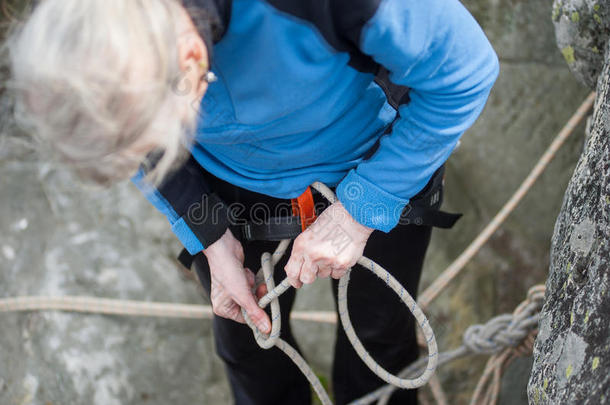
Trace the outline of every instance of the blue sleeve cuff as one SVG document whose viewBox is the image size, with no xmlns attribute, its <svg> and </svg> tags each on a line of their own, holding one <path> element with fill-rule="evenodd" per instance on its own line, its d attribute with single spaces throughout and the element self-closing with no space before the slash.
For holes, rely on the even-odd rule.
<svg viewBox="0 0 610 405">
<path fill-rule="evenodd" d="M 190 254 L 194 255 L 203 250 L 204 246 L 195 235 L 189 227 L 183 218 L 179 218 L 177 221 L 172 224 L 172 230 L 177 237 Z"/>
<path fill-rule="evenodd" d="M 339 200 L 354 219 L 361 224 L 387 233 L 391 230 L 398 224 L 403 210 L 409 200 L 400 198 L 388 193 L 358 174 L 352 169 L 337 187 L 336 192 Z"/>
</svg>

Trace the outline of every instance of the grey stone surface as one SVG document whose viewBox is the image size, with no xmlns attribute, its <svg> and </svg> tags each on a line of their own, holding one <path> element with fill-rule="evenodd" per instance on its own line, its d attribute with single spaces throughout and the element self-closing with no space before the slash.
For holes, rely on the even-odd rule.
<svg viewBox="0 0 610 405">
<path fill-rule="evenodd" d="M 0 296 L 51 293 L 179 302 L 204 303 L 194 283 L 181 279 L 172 258 L 179 248 L 164 219 L 127 183 L 106 191 L 85 189 L 66 174 L 2 135 L 0 157 Z M 215 355 L 208 321 L 144 319 L 49 313 L 0 314 L 0 404 L 146 404 L 229 403 L 229 393 L 222 366 Z M 435 230 L 422 284 L 427 285 L 475 236 L 511 194 L 558 131 L 587 93 L 570 73 L 554 43 L 553 25 L 550 19 L 552 1 L 466 0 L 465 5 L 474 13 L 497 50 L 501 60 L 501 74 L 484 113 L 448 163 L 446 209 L 465 213 L 464 219 L 451 231 Z M 465 273 L 429 310 L 442 350 L 458 345 L 465 327 L 486 320 L 495 313 L 511 311 L 525 294 L 530 285 L 545 280 L 551 234 L 563 194 L 582 147 L 581 127 L 510 220 L 468 267 Z M 293 323 L 298 340 L 317 372 L 329 376 L 334 334 L 334 326 Z M 479 357 L 457 363 L 439 371 L 451 404 L 466 404 L 486 358 Z M 328 281 L 320 281 L 298 293 L 296 308 L 333 310 Z M 524 392 L 527 376 L 518 372 L 508 392 Z"/>
<path fill-rule="evenodd" d="M 529 400 L 535 404 L 603 404 L 609 402 L 610 390 L 610 297 L 608 293 L 610 289 L 610 59 L 606 56 L 605 66 L 598 78 L 596 105 L 587 144 L 569 184 L 561 211 L 554 230 L 549 279 L 546 284 L 547 292 L 534 353 L 534 363 L 528 389 Z"/>
<path fill-rule="evenodd" d="M 498 405 L 513 405 L 528 404 L 527 392 L 523 383 L 525 377 L 529 375 L 532 365 L 532 357 L 521 357 L 514 360 L 505 371 L 502 381 L 501 392 L 500 390 Z"/>
<path fill-rule="evenodd" d="M 610 2 L 602 0 L 554 0 L 552 18 L 554 22 L 558 46 L 571 70 L 580 81 L 592 89 L 595 88 L 599 74 L 603 68 L 604 56 L 610 28 Z"/>
<path fill-rule="evenodd" d="M 83 188 L 68 174 L 39 160 L 16 142 L 5 138 L 2 147 L 0 193 L 0 297 L 23 295 L 91 295 L 103 297 L 167 302 L 204 303 L 194 283 L 181 278 L 170 255 L 178 247 L 168 233 L 166 224 L 129 184 L 124 184 L 107 191 Z M 0 382 L 0 404 L 93 404 L 98 405 L 192 403 L 225 403 L 229 401 L 227 385 L 221 366 L 214 356 L 209 321 L 151 319 L 47 312 L 0 314 Z"/>
</svg>

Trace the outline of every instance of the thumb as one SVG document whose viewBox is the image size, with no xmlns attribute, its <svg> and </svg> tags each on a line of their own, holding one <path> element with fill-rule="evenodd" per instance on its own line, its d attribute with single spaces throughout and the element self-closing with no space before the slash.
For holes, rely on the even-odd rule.
<svg viewBox="0 0 610 405">
<path fill-rule="evenodd" d="M 269 319 L 265 311 L 260 308 L 257 304 L 252 293 L 249 290 L 239 301 L 240 306 L 244 309 L 250 318 L 261 332 L 265 333 L 269 333 L 271 330 L 271 324 Z"/>
<path fill-rule="evenodd" d="M 252 292 L 248 288 L 244 291 L 241 291 L 235 298 L 240 307 L 244 309 L 250 318 L 261 332 L 265 333 L 269 333 L 271 329 L 271 323 L 265 311 L 259 307 Z M 253 277 L 252 272 L 245 268 L 247 274 L 248 272 Z"/>
</svg>

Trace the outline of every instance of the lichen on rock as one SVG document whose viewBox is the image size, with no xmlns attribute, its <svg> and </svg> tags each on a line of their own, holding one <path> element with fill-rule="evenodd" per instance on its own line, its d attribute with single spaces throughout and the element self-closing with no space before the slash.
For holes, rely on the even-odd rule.
<svg viewBox="0 0 610 405">
<path fill-rule="evenodd" d="M 540 330 L 534 351 L 534 363 L 527 393 L 532 404 L 601 404 L 606 402 L 610 387 L 610 296 L 607 292 L 610 287 L 610 59 L 610 52 L 606 52 L 606 61 L 598 77 L 596 104 L 587 143 L 565 195 L 563 206 L 556 224 L 552 244 L 550 273 L 547 282 L 546 300 L 541 315 Z"/>
<path fill-rule="evenodd" d="M 602 51 L 606 49 L 606 44 L 610 27 L 610 2 L 601 0 L 555 0 L 553 6 L 552 17 L 555 27 L 558 46 L 571 70 L 578 79 L 590 88 L 594 88 L 603 66 L 604 58 Z"/>
</svg>

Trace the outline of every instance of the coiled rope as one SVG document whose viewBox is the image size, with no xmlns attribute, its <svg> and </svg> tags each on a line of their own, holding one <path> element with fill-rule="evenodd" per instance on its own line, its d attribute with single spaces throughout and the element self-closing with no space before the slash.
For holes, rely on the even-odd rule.
<svg viewBox="0 0 610 405">
<path fill-rule="evenodd" d="M 390 373 L 378 364 L 370 355 L 356 335 L 349 316 L 347 304 L 347 291 L 351 269 L 339 280 L 337 301 L 340 320 L 345 332 L 356 352 L 366 365 L 380 378 L 393 386 L 406 389 L 418 388 L 426 384 L 434 373 L 438 360 L 438 350 L 434 333 L 426 317 L 415 301 L 406 290 L 389 272 L 369 258 L 363 256 L 358 260 L 358 264 L 371 271 L 389 286 L 409 309 L 415 318 L 422 332 L 428 347 L 428 355 L 425 362 L 426 366 L 418 377 L 410 378 L 401 378 Z M 283 240 L 279 244 L 274 253 L 264 253 L 261 258 L 261 268 L 257 274 L 257 281 L 264 281 L 269 292 L 259 300 L 259 307 L 264 308 L 271 303 L 272 328 L 270 334 L 263 334 L 250 319 L 246 311 L 242 309 L 242 313 L 247 323 L 253 331 L 256 341 L 261 348 L 267 349 L 276 346 L 290 357 L 307 378 L 323 405 L 332 405 L 330 398 L 309 366 L 294 348 L 280 338 L 281 320 L 278 297 L 291 286 L 286 278 L 276 287 L 272 276 L 274 267 L 285 253 L 291 240 Z M 333 204 L 336 200 L 336 196 L 328 187 L 321 183 L 317 182 L 311 185 Z"/>
</svg>

